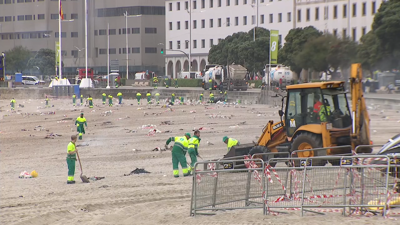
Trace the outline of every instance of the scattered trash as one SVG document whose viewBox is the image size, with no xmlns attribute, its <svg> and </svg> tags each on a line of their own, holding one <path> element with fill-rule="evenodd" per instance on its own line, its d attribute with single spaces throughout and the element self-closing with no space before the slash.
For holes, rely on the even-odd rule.
<svg viewBox="0 0 400 225">
<path fill-rule="evenodd" d="M 132 171 L 128 174 L 124 174 L 124 176 L 128 176 L 134 174 L 149 173 L 151 173 L 147 171 L 143 168 L 139 169 L 141 168 L 136 168 L 136 169 Z"/>
<path fill-rule="evenodd" d="M 172 131 L 168 130 L 166 131 L 162 132 L 164 133 L 172 133 Z"/>
<path fill-rule="evenodd" d="M 239 122 L 238 125 L 242 125 L 246 124 L 246 121 L 242 121 L 244 122 Z"/>
<path fill-rule="evenodd" d="M 33 129 L 36 131 L 41 131 L 46 129 L 44 128 L 43 127 L 39 125 L 40 126 L 37 126 Z"/>
<path fill-rule="evenodd" d="M 208 141 L 207 140 L 207 145 L 214 145 L 214 144 Z"/>
<path fill-rule="evenodd" d="M 71 120 L 72 120 L 72 118 L 63 118 L 62 121 Z M 63 116 L 65 117 L 65 115 Z"/>
<path fill-rule="evenodd" d="M 105 178 L 106 177 L 100 177 L 92 176 L 94 177 L 90 177 L 87 179 L 94 181 L 101 180 Z"/>
<path fill-rule="evenodd" d="M 104 114 L 104 116 L 108 116 L 112 114 L 112 110 L 108 110 L 110 111 L 105 111 Z"/>
<path fill-rule="evenodd" d="M 51 133 L 47 135 L 46 134 L 45 139 L 55 139 L 53 138 L 58 137 L 63 136 L 58 134 L 52 133 Z"/>
<path fill-rule="evenodd" d="M 24 171 L 20 173 L 19 178 L 33 178 L 33 176 L 29 173 L 26 171 Z"/>
<path fill-rule="evenodd" d="M 75 146 L 77 147 L 82 147 L 89 146 L 89 144 L 87 143 L 85 144 L 79 144 Z"/>
<path fill-rule="evenodd" d="M 65 120 L 60 120 L 62 121 L 57 121 L 57 123 L 67 123 L 69 121 Z"/>
<path fill-rule="evenodd" d="M 142 125 L 141 129 L 156 129 L 157 126 L 152 124 L 148 124 L 146 125 Z"/>
<path fill-rule="evenodd" d="M 142 150 L 136 149 L 132 149 L 133 152 L 138 152 Z"/>
<path fill-rule="evenodd" d="M 229 126 L 229 128 L 233 129 L 238 128 L 240 127 L 237 125 L 233 126 Z"/>
<path fill-rule="evenodd" d="M 163 149 L 159 147 L 157 147 L 152 150 L 150 151 L 166 151 L 169 149 Z"/>
<path fill-rule="evenodd" d="M 127 116 L 123 118 L 118 118 L 118 120 L 122 120 L 130 118 L 130 117 Z"/>
<path fill-rule="evenodd" d="M 20 104 L 19 103 L 19 107 L 24 108 L 24 105 Z"/>
<path fill-rule="evenodd" d="M 196 111 L 194 110 L 192 111 L 189 112 L 191 113 L 196 113 Z"/>
<path fill-rule="evenodd" d="M 151 136 L 152 136 L 156 134 L 157 133 L 163 133 L 161 131 L 157 129 L 152 129 L 154 130 L 149 130 L 148 134 L 146 135 Z"/>
<path fill-rule="evenodd" d="M 103 185 L 98 188 L 106 188 L 111 187 L 107 185 Z"/>
<path fill-rule="evenodd" d="M 171 125 L 174 124 L 170 121 L 161 121 L 161 125 Z"/>
<path fill-rule="evenodd" d="M 110 121 L 106 121 L 101 124 L 103 125 L 111 125 L 113 123 Z"/>
<path fill-rule="evenodd" d="M 23 131 L 27 131 L 29 130 L 23 129 L 20 130 Z"/>
</svg>

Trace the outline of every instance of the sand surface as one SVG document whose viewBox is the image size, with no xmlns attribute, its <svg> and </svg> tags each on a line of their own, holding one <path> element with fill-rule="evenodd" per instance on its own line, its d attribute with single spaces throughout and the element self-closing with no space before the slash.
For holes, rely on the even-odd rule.
<svg viewBox="0 0 400 225">
<path fill-rule="evenodd" d="M 276 107 L 265 105 L 244 105 L 240 108 L 209 106 L 174 106 L 172 111 L 160 107 L 143 105 L 138 106 L 136 100 L 124 100 L 124 105 L 110 108 L 102 105 L 100 99 L 94 99 L 95 107 L 91 109 L 84 107 L 73 107 L 70 100 L 53 100 L 49 103 L 55 107 L 44 109 L 44 100 L 17 99 L 17 104 L 23 104 L 24 108 L 18 107 L 16 113 L 10 113 L 9 100 L 1 99 L 0 104 L 0 141 L 1 145 L 0 174 L 0 224 L 196 224 L 375 224 L 379 223 L 392 224 L 399 224 L 398 217 L 394 216 L 390 219 L 384 219 L 380 216 L 368 217 L 360 217 L 356 216 L 344 217 L 337 213 L 328 213 L 324 215 L 308 214 L 302 218 L 299 212 L 288 212 L 289 214 L 262 216 L 262 209 L 219 212 L 213 216 L 204 216 L 190 217 L 189 213 L 192 182 L 192 177 L 172 178 L 171 152 L 152 152 L 155 147 L 163 147 L 167 138 L 181 135 L 195 128 L 204 128 L 201 134 L 200 154 L 206 159 L 221 158 L 226 152 L 226 146 L 221 139 L 225 135 L 239 139 L 243 143 L 255 142 L 267 120 L 279 120 Z M 76 184 L 66 185 L 67 176 L 66 153 L 71 134 L 77 134 L 74 122 L 82 109 L 89 124 L 83 139 L 77 143 L 82 162 L 84 174 L 89 177 L 97 176 L 106 178 L 89 184 L 81 183 L 79 176 L 80 172 L 78 163 L 75 176 Z M 395 110 L 385 110 L 383 106 L 374 105 L 369 112 L 372 118 L 371 133 L 374 144 L 382 144 L 399 132 L 400 113 Z M 32 179 L 19 179 L 18 175 L 25 170 L 29 172 L 36 169 L 40 177 Z M 162 132 L 148 137 L 148 130 L 140 128 L 146 124 L 154 124 Z M 123 176 L 136 168 L 143 168 L 152 173 L 136 175 Z M 220 114 L 227 118 L 210 118 L 208 114 Z M 50 133 L 61 135 L 52 139 L 44 139 Z M 160 125 L 162 121 L 171 121 L 173 125 Z M 106 117 L 104 112 L 110 110 L 111 114 Z M 243 125 L 235 126 L 243 121 L 247 122 Z"/>
</svg>

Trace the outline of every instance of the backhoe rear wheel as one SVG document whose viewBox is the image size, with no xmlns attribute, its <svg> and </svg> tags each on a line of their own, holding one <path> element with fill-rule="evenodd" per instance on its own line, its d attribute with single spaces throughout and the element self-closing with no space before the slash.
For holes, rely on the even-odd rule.
<svg viewBox="0 0 400 225">
<path fill-rule="evenodd" d="M 305 150 L 309 149 L 322 148 L 323 144 L 322 143 L 322 139 L 320 135 L 309 133 L 304 132 L 296 136 L 294 140 L 292 145 L 291 152 L 295 151 L 296 150 Z M 292 157 L 305 158 L 319 156 L 326 156 L 326 151 L 322 150 L 323 151 L 310 151 L 298 152 Z M 328 160 L 324 160 L 312 159 L 312 166 L 324 166 Z M 296 167 L 300 167 L 300 160 L 294 160 L 294 163 Z"/>
<path fill-rule="evenodd" d="M 249 153 L 253 158 L 253 159 L 257 158 L 261 159 L 267 164 L 270 159 L 275 157 L 272 155 L 255 155 L 253 154 L 269 153 L 270 151 L 267 147 L 263 146 L 254 146 L 249 152 Z M 269 164 L 273 167 L 275 167 L 276 163 L 277 162 L 272 162 Z M 261 167 L 260 163 L 257 163 L 257 166 L 260 167 Z"/>
</svg>

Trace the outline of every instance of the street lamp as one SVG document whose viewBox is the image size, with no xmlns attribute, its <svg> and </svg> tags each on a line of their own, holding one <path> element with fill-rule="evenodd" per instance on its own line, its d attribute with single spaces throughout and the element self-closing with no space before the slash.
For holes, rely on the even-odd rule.
<svg viewBox="0 0 400 225">
<path fill-rule="evenodd" d="M 126 42 L 126 79 L 128 79 L 129 69 L 128 70 L 129 65 L 129 61 L 128 48 L 128 31 L 127 18 L 130 17 L 130 18 L 133 17 L 139 17 L 143 16 L 141 14 L 137 15 L 128 15 L 128 14 L 127 10 L 124 14 L 125 18 L 125 26 Z"/>
</svg>

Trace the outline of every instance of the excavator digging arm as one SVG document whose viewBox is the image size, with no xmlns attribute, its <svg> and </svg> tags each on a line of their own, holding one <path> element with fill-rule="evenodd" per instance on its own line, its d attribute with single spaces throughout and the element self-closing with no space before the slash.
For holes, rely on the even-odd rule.
<svg viewBox="0 0 400 225">
<path fill-rule="evenodd" d="M 359 145 L 370 145 L 370 120 L 365 101 L 363 94 L 362 85 L 362 71 L 361 64 L 357 63 L 351 65 L 351 73 L 350 81 L 351 95 L 352 107 L 351 111 L 352 113 L 352 121 L 351 140 L 353 149 Z M 369 153 L 373 149 L 367 148 L 369 149 L 363 149 L 360 151 Z"/>
</svg>

